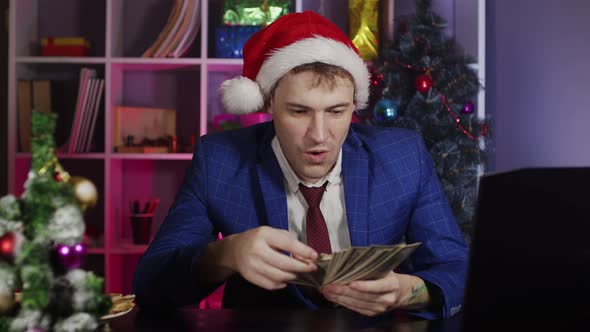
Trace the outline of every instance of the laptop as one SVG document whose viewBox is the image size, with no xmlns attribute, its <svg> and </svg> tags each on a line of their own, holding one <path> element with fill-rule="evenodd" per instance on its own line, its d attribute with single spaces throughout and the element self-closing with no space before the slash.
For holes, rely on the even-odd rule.
<svg viewBox="0 0 590 332">
<path fill-rule="evenodd" d="M 482 176 L 480 181 L 473 237 L 465 296 L 465 310 L 463 316 L 463 331 L 510 331 L 514 330 L 575 331 L 590 331 L 590 168 L 531 168 Z"/>
</svg>

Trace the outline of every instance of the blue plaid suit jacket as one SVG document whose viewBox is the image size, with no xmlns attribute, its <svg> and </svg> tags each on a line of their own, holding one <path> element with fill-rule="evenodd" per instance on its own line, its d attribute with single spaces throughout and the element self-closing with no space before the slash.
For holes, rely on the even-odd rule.
<svg viewBox="0 0 590 332">
<path fill-rule="evenodd" d="M 220 285 L 206 285 L 199 282 L 197 261 L 208 243 L 215 240 L 217 232 L 227 235 L 238 233 L 263 225 L 284 229 L 288 228 L 287 205 L 282 173 L 270 143 L 275 134 L 272 122 L 251 127 L 201 137 L 196 147 L 191 166 L 187 170 L 184 181 L 166 218 L 149 247 L 140 260 L 134 276 L 133 286 L 138 304 L 143 307 L 174 307 L 197 303 Z M 467 249 L 436 175 L 428 151 L 417 133 L 403 129 L 379 128 L 353 124 L 343 145 L 342 168 L 346 211 L 352 245 L 395 244 L 404 239 L 408 242 L 422 242 L 421 246 L 414 252 L 404 272 L 416 275 L 441 289 L 444 300 L 443 309 L 439 312 L 418 314 L 427 318 L 450 316 L 461 309 L 466 271 Z M 268 307 L 315 308 L 316 304 L 305 296 L 296 285 L 290 285 L 281 291 L 266 291 L 247 282 L 238 273 L 227 281 L 224 298 L 224 307 Z"/>
</svg>

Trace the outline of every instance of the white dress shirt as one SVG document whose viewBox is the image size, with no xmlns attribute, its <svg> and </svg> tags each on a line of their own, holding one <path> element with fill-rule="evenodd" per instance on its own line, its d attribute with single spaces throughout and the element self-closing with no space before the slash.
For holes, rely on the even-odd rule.
<svg viewBox="0 0 590 332">
<path fill-rule="evenodd" d="M 299 182 L 309 187 L 321 187 L 327 181 L 326 191 L 324 194 L 320 203 L 320 209 L 325 220 L 329 235 L 332 252 L 336 252 L 351 247 L 350 239 L 345 206 L 344 188 L 341 173 L 342 150 L 340 150 L 336 163 L 332 170 L 324 177 L 315 183 L 311 184 L 300 180 L 284 155 L 277 137 L 275 136 L 271 143 L 273 151 L 277 159 L 284 176 L 284 182 L 287 201 L 288 215 L 288 223 L 289 233 L 303 243 L 307 243 L 306 235 L 305 220 L 308 206 L 306 201 L 299 189 Z"/>
</svg>

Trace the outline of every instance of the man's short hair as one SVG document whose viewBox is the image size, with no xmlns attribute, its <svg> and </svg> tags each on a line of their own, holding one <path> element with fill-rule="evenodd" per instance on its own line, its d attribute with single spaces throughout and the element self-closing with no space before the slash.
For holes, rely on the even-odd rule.
<svg viewBox="0 0 590 332">
<path fill-rule="evenodd" d="M 315 74 L 315 79 L 312 86 L 315 88 L 323 84 L 327 84 L 333 90 L 337 84 L 337 78 L 348 79 L 354 85 L 355 82 L 353 76 L 346 70 L 339 66 L 328 64 L 321 62 L 313 62 L 300 65 L 293 68 L 285 75 L 275 83 L 268 98 L 272 98 L 278 85 L 282 80 L 285 77 L 292 74 L 296 74 L 304 72 L 311 72 Z M 266 103 L 267 105 L 270 100 L 267 100 Z"/>
</svg>

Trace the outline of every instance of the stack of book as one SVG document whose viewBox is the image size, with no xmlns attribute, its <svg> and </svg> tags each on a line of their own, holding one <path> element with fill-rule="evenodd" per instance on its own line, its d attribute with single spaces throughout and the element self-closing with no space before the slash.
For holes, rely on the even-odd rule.
<svg viewBox="0 0 590 332">
<path fill-rule="evenodd" d="M 92 148 L 92 141 L 95 130 L 98 115 L 104 89 L 104 80 L 95 77 L 97 72 L 93 69 L 83 68 L 80 73 L 79 81 L 77 88 L 75 80 L 19 80 L 17 87 L 19 142 L 20 152 L 31 152 L 31 111 L 44 112 L 54 112 L 58 114 L 58 120 L 56 126 L 55 139 L 56 145 L 61 147 L 57 150 L 63 153 L 90 152 Z"/>
<path fill-rule="evenodd" d="M 31 152 L 31 121 L 32 117 L 31 112 L 34 110 L 40 112 L 51 112 L 52 108 L 51 89 L 51 82 L 47 80 L 19 80 L 17 85 L 18 115 L 19 139 L 20 152 Z"/>
<path fill-rule="evenodd" d="M 200 25 L 200 0 L 176 0 L 165 26 L 158 36 L 154 43 L 143 53 L 142 57 L 168 57 L 177 58 L 185 55 L 196 38 Z"/>
<path fill-rule="evenodd" d="M 67 145 L 67 153 L 90 152 L 92 139 L 95 127 L 104 88 L 104 79 L 96 78 L 96 70 L 82 67 L 80 74 L 77 101 L 69 139 Z"/>
</svg>

